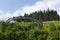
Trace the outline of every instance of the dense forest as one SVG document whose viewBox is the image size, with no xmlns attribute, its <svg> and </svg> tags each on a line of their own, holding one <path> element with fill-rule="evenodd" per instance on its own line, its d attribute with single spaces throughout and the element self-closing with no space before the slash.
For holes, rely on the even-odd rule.
<svg viewBox="0 0 60 40">
<path fill-rule="evenodd" d="M 24 17 L 29 17 L 37 19 L 43 21 L 49 21 L 56 20 L 60 20 L 60 18 L 56 10 L 51 10 L 48 8 L 48 9 L 43 11 L 39 10 L 41 11 L 36 11 L 29 14 L 27 14 L 25 13 Z"/>
</svg>

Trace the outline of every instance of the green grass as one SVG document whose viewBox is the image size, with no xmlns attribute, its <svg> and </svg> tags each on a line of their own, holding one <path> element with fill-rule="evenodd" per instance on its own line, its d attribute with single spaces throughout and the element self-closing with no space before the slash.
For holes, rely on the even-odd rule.
<svg viewBox="0 0 60 40">
<path fill-rule="evenodd" d="M 47 31 L 49 31 L 50 27 L 53 27 L 51 29 L 55 27 L 57 31 L 58 29 L 60 32 L 60 21 L 45 21 L 47 22 L 43 22 L 43 29 Z"/>
</svg>

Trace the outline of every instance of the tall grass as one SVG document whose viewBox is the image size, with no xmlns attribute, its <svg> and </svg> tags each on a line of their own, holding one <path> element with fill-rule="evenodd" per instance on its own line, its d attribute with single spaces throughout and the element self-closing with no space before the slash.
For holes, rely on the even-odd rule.
<svg viewBox="0 0 60 40">
<path fill-rule="evenodd" d="M 39 29 L 40 30 L 35 30 L 38 28 L 37 23 L 32 24 L 34 23 L 30 22 L 23 23 L 25 22 L 20 22 L 12 23 L 0 22 L 0 40 L 60 40 L 60 23 L 58 22 L 49 22 L 45 23 L 47 22 L 43 23 L 43 26 L 41 30 Z"/>
</svg>

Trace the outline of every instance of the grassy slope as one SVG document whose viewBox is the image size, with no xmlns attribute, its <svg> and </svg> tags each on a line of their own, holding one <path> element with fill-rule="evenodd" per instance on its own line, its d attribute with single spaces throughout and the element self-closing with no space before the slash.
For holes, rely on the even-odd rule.
<svg viewBox="0 0 60 40">
<path fill-rule="evenodd" d="M 60 21 L 45 21 L 47 22 L 43 22 L 43 27 L 46 31 L 50 31 L 49 30 L 51 26 L 53 30 L 54 27 L 59 30 L 60 28 Z"/>
</svg>

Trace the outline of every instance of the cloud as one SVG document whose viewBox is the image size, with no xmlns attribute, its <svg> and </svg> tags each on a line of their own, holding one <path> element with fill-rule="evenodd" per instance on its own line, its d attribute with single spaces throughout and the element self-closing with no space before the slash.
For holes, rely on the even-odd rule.
<svg viewBox="0 0 60 40">
<path fill-rule="evenodd" d="M 0 9 L 0 20 L 7 20 L 9 18 L 13 17 L 13 15 L 11 13 L 2 11 Z"/>
<path fill-rule="evenodd" d="M 42 1 L 38 1 L 35 3 L 33 4 L 35 5 L 27 6 L 23 7 L 22 10 L 18 9 L 17 9 L 15 14 L 23 15 L 24 13 L 28 13 L 29 15 L 30 12 L 34 12 L 40 10 L 40 9 L 43 10 L 48 8 L 58 10 L 54 7 L 60 3 L 60 0 L 44 0 Z"/>
<path fill-rule="evenodd" d="M 24 13 L 30 14 L 30 12 L 34 12 L 40 10 L 40 9 L 43 10 L 48 8 L 56 10 L 58 10 L 54 7 L 57 6 L 59 3 L 60 5 L 60 0 L 41 0 L 43 1 L 38 1 L 35 3 L 33 4 L 35 5 L 29 5 L 31 6 L 28 5 L 18 9 L 14 12 L 13 13 L 0 11 L 0 19 L 4 19 L 4 20 L 14 16 L 19 16 L 24 15 Z M 58 14 L 59 14 L 59 13 L 58 12 Z"/>
<path fill-rule="evenodd" d="M 58 13 L 60 17 L 60 12 L 58 12 Z"/>
</svg>

